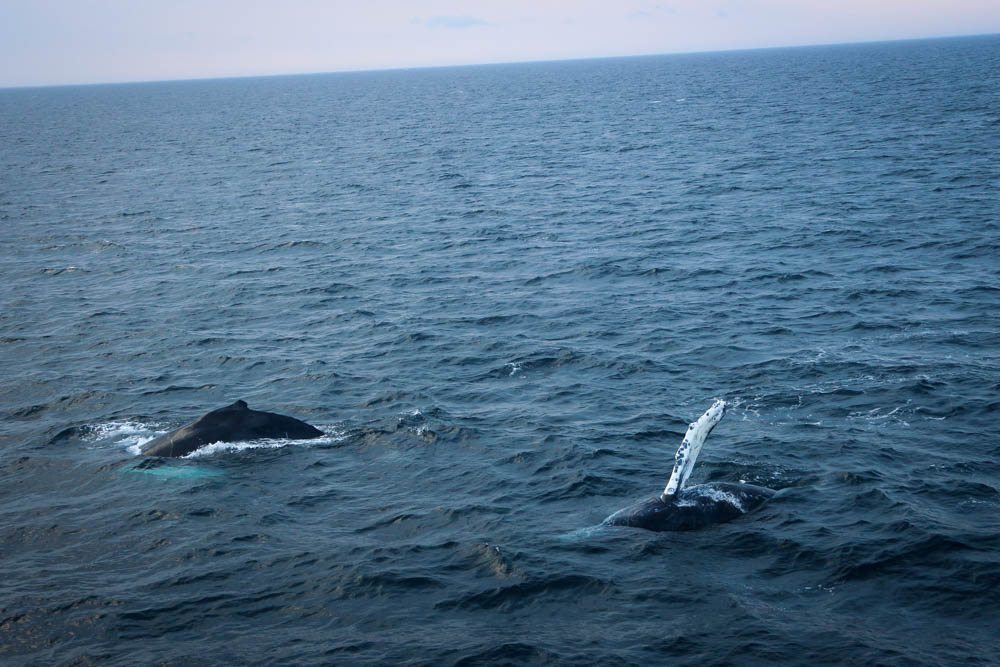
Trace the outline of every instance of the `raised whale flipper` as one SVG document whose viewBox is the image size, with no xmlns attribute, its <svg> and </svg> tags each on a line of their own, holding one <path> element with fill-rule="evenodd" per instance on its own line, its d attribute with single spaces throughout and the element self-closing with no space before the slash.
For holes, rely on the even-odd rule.
<svg viewBox="0 0 1000 667">
<path fill-rule="evenodd" d="M 673 496 L 682 490 L 697 460 L 698 456 L 707 437 L 724 416 L 727 404 L 722 400 L 716 400 L 710 408 L 695 422 L 691 423 L 683 440 L 675 455 L 675 464 L 663 493 L 665 497 Z"/>
<path fill-rule="evenodd" d="M 211 411 L 187 425 L 154 439 L 142 447 L 142 455 L 153 456 L 178 457 L 188 454 L 201 446 L 217 442 L 232 442 L 270 438 L 309 439 L 321 437 L 323 432 L 304 422 L 288 416 L 250 409 L 245 401 L 239 400 L 230 405 Z"/>
<path fill-rule="evenodd" d="M 724 401 L 718 400 L 697 421 L 691 424 L 675 457 L 675 464 L 664 493 L 615 512 L 604 521 L 603 525 L 641 528 L 654 531 L 692 530 L 732 520 L 758 508 L 775 494 L 773 490 L 749 484 L 709 483 L 684 487 L 708 434 L 724 417 L 726 405 Z"/>
</svg>

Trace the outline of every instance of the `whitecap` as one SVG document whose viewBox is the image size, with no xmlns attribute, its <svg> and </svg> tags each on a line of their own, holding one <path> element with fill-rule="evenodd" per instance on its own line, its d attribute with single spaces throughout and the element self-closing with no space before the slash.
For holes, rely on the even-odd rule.
<svg viewBox="0 0 1000 667">
<path fill-rule="evenodd" d="M 890 409 L 883 407 L 877 407 L 864 411 L 856 411 L 849 414 L 848 419 L 855 421 L 861 421 L 876 426 L 888 424 L 897 424 L 906 427 L 910 426 L 909 422 L 904 419 L 907 409 L 912 404 L 912 400 L 908 400 L 902 405 L 896 406 Z"/>
</svg>

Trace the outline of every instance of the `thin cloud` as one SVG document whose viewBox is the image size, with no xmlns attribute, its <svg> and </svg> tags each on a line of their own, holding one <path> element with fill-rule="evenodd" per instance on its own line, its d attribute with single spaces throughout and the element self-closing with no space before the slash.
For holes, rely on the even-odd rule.
<svg viewBox="0 0 1000 667">
<path fill-rule="evenodd" d="M 475 17 L 467 16 L 433 16 L 423 21 L 424 25 L 431 28 L 458 29 L 465 29 L 478 27 L 489 26 L 489 22 Z"/>
</svg>

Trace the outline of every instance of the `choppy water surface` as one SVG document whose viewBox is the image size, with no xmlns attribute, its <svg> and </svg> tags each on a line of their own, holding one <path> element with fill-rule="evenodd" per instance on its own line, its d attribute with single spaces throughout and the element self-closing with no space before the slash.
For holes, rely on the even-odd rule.
<svg viewBox="0 0 1000 667">
<path fill-rule="evenodd" d="M 0 91 L 0 350 L 4 379 L 0 389 L 0 660 L 5 664 L 780 664 L 997 665 L 1000 598 L 1000 369 L 999 38 L 993 38 L 565 63 L 221 81 Z M 611 512 L 661 490 L 684 429 L 718 396 L 735 405 L 707 443 L 691 481 L 745 481 L 784 490 L 755 515 L 701 531 L 671 534 L 593 527 Z M 318 424 L 328 435 L 320 441 L 236 445 L 161 464 L 135 455 L 136 444 L 238 398 Z"/>
</svg>

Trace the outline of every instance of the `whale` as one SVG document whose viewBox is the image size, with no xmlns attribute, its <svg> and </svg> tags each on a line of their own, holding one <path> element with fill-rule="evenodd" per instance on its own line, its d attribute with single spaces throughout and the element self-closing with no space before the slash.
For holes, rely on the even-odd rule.
<svg viewBox="0 0 1000 667">
<path fill-rule="evenodd" d="M 141 454 L 146 456 L 167 457 L 182 457 L 205 445 L 220 442 L 234 442 L 251 440 L 280 438 L 295 439 L 313 439 L 325 435 L 322 431 L 304 422 L 289 416 L 250 409 L 245 401 L 239 400 L 230 405 L 211 411 L 192 422 L 156 438 L 141 446 Z"/>
<path fill-rule="evenodd" d="M 640 528 L 652 531 L 676 531 L 695 530 L 730 521 L 758 509 L 777 492 L 766 487 L 741 483 L 707 483 L 685 487 L 686 483 L 707 437 L 723 418 L 727 405 L 724 400 L 717 400 L 698 420 L 690 424 L 682 442 L 675 455 L 675 464 L 664 490 L 661 494 L 617 511 L 603 521 L 601 525 Z"/>
</svg>

